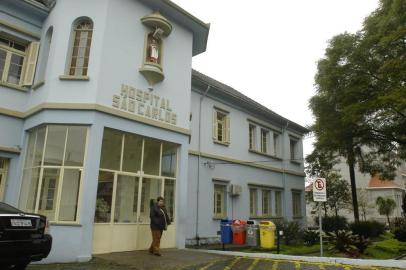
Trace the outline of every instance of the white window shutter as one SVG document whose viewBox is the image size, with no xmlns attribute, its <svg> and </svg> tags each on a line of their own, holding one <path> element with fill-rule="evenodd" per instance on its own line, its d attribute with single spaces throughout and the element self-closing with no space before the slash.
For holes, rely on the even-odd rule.
<svg viewBox="0 0 406 270">
<path fill-rule="evenodd" d="M 34 77 L 35 73 L 35 71 L 38 55 L 40 44 L 39 42 L 31 42 L 28 47 L 28 52 L 26 60 L 26 67 L 23 82 L 23 86 L 29 86 L 33 84 Z"/>
<path fill-rule="evenodd" d="M 217 112 L 215 109 L 213 112 L 213 140 L 217 140 L 217 133 L 218 135 L 217 127 L 218 129 L 217 120 Z"/>
<path fill-rule="evenodd" d="M 226 138 L 225 142 L 230 143 L 230 118 L 228 114 L 225 118 L 225 137 L 226 135 L 225 140 Z"/>
</svg>

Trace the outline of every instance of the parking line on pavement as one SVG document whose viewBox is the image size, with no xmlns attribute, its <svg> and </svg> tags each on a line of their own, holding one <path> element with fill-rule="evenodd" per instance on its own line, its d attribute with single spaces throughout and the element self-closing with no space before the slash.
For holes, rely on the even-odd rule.
<svg viewBox="0 0 406 270">
<path fill-rule="evenodd" d="M 320 264 L 319 265 L 319 269 L 321 270 L 325 270 L 325 269 L 324 265 Z"/>
<path fill-rule="evenodd" d="M 236 257 L 231 263 L 231 264 L 225 267 L 224 270 L 229 270 L 242 258 L 240 257 Z"/>
<path fill-rule="evenodd" d="M 273 261 L 272 270 L 278 270 L 278 266 L 279 262 L 277 261 Z"/>
<path fill-rule="evenodd" d="M 255 259 L 254 259 L 252 264 L 251 264 L 249 268 L 247 268 L 247 270 L 251 270 L 255 269 L 256 264 L 259 262 L 259 258 Z"/>
<path fill-rule="evenodd" d="M 299 262 L 294 262 L 295 266 L 295 268 L 296 270 L 300 270 L 301 268 L 300 269 L 301 265 Z"/>
</svg>

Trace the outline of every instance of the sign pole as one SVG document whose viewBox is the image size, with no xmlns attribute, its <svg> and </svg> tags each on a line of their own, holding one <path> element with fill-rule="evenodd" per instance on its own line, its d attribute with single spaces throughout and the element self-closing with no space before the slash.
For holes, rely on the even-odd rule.
<svg viewBox="0 0 406 270">
<path fill-rule="evenodd" d="M 322 231 L 322 211 L 321 202 L 319 202 L 319 228 L 320 244 L 320 257 L 323 257 L 323 248 Z"/>
<path fill-rule="evenodd" d="M 320 255 L 322 258 L 323 254 L 323 250 L 322 229 L 322 207 L 321 203 L 327 201 L 326 180 L 325 178 L 316 178 L 313 182 L 313 198 L 314 202 L 318 202 L 319 204 L 319 227 L 320 247 Z"/>
</svg>

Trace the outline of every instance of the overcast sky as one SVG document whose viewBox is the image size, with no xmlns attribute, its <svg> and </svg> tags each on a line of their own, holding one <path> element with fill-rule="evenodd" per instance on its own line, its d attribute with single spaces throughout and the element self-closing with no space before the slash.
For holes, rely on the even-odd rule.
<svg viewBox="0 0 406 270">
<path fill-rule="evenodd" d="M 323 57 L 328 40 L 335 35 L 345 32 L 354 33 L 361 29 L 364 18 L 378 7 L 378 0 L 256 0 L 249 1 L 237 0 L 172 0 L 177 4 L 203 21 L 211 24 L 207 48 L 206 52 L 193 58 L 193 68 L 234 88 L 279 114 L 303 126 L 307 126 L 313 123 L 312 115 L 308 107 L 308 100 L 315 93 L 314 78 L 316 71 L 316 62 Z M 305 140 L 304 147 L 305 155 L 311 152 L 311 138 Z"/>
</svg>

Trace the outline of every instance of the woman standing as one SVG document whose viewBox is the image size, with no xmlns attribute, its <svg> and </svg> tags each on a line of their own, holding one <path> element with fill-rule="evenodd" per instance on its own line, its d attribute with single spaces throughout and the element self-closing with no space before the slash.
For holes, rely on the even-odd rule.
<svg viewBox="0 0 406 270">
<path fill-rule="evenodd" d="M 157 256 L 162 256 L 160 252 L 160 242 L 162 235 L 163 231 L 166 230 L 168 225 L 170 225 L 170 219 L 167 213 L 164 203 L 164 197 L 157 197 L 157 203 L 155 203 L 151 199 L 150 212 L 150 225 L 152 236 L 152 242 L 148 252 Z"/>
</svg>

